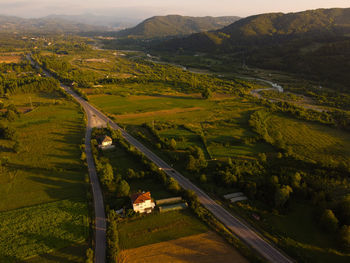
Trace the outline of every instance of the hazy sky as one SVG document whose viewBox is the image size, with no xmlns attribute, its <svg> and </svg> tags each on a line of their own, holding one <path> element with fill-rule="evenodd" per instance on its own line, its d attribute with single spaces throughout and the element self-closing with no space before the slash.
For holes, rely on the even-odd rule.
<svg viewBox="0 0 350 263">
<path fill-rule="evenodd" d="M 101 15 L 115 15 L 127 17 L 144 18 L 154 15 L 176 14 L 200 16 L 209 15 L 215 16 L 226 15 L 237 15 L 242 17 L 254 14 L 270 12 L 283 12 L 300 11 L 308 9 L 336 7 L 350 7 L 350 0 L 249 0 L 0 0 L 0 14 L 21 16 L 28 17 L 39 17 L 51 14 L 76 14 L 91 13 Z"/>
</svg>

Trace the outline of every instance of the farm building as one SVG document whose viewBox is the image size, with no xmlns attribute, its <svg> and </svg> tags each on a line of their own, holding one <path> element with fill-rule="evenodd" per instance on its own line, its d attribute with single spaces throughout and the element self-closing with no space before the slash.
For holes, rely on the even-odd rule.
<svg viewBox="0 0 350 263">
<path fill-rule="evenodd" d="M 112 146 L 113 141 L 111 137 L 104 135 L 106 136 L 101 136 L 99 139 L 99 146 L 100 148 L 104 148 Z"/>
<path fill-rule="evenodd" d="M 155 204 L 151 197 L 151 193 L 149 192 L 144 192 L 142 193 L 137 193 L 132 195 L 131 198 L 132 205 L 135 212 L 144 213 L 151 213 L 155 206 Z"/>
</svg>

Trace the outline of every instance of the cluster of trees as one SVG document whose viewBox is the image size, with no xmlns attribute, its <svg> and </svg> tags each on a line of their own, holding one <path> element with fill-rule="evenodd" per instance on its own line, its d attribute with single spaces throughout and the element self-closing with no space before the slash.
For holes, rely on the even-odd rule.
<svg viewBox="0 0 350 263">
<path fill-rule="evenodd" d="M 188 147 L 187 152 L 188 150 L 186 169 L 191 172 L 198 172 L 202 169 L 207 167 L 208 165 L 208 163 L 202 150 L 202 149 L 197 146 L 190 146 L 192 147 Z"/>
</svg>

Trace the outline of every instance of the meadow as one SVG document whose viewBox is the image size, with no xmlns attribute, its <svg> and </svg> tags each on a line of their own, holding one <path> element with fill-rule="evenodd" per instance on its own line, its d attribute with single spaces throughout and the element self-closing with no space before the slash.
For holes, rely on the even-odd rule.
<svg viewBox="0 0 350 263">
<path fill-rule="evenodd" d="M 322 125 L 308 122 L 301 121 L 279 115 L 270 115 L 266 121 L 267 125 L 267 130 L 271 137 L 277 137 L 275 133 L 279 132 L 286 143 L 286 147 L 290 147 L 290 148 L 294 155 L 312 162 L 316 162 L 326 164 L 331 164 L 334 162 L 350 162 L 350 136 L 347 132 Z"/>
<path fill-rule="evenodd" d="M 133 220 L 120 223 L 118 227 L 121 249 L 127 249 L 134 248 L 161 242 L 180 238 L 206 232 L 208 231 L 208 227 L 200 221 L 188 210 L 182 210 L 180 211 L 173 211 L 165 213 L 155 213 Z"/>
<path fill-rule="evenodd" d="M 87 239 L 89 235 L 88 212 L 88 205 L 86 199 L 86 186 L 83 178 L 87 172 L 80 160 L 81 149 L 79 149 L 84 133 L 84 124 L 83 115 L 79 107 L 74 103 L 65 99 L 55 92 L 49 94 L 44 92 L 12 95 L 3 100 L 5 105 L 14 104 L 18 110 L 23 112 L 18 118 L 9 124 L 16 129 L 16 141 L 0 139 L 2 167 L 0 171 L 0 226 L 0 245 L 0 257 L 7 262 L 17 262 L 31 257 L 31 262 L 40 261 L 34 257 L 40 254 L 41 259 L 45 258 L 47 253 L 53 253 L 57 250 L 72 247 L 78 247 L 73 253 L 80 255 L 80 259 L 85 252 Z M 57 256 L 56 262 L 62 262 L 73 257 L 69 254 Z M 16 143 L 21 146 L 15 151 L 13 147 Z"/>
<path fill-rule="evenodd" d="M 50 58 L 52 66 L 56 68 L 60 76 L 72 77 L 74 71 L 80 69 L 80 78 L 86 80 L 81 87 L 91 103 L 110 115 L 120 124 L 152 150 L 219 201 L 223 202 L 222 195 L 239 190 L 248 195 L 250 206 L 231 206 L 233 212 L 237 212 L 273 240 L 283 249 L 301 262 L 311 262 L 312 258 L 336 262 L 343 262 L 347 260 L 346 254 L 342 252 L 334 234 L 325 233 L 320 224 L 316 210 L 335 209 L 336 204 L 349 193 L 346 166 L 341 164 L 349 162 L 349 135 L 341 129 L 322 124 L 315 118 L 301 120 L 297 112 L 292 113 L 250 96 L 251 89 L 262 88 L 259 84 L 239 81 L 232 76 L 228 79 L 218 78 L 214 75 L 196 74 L 168 65 L 161 65 L 139 59 L 135 57 L 130 61 L 111 56 L 112 51 L 92 51 L 84 57 L 77 53 L 58 58 L 54 57 Z M 117 173 L 125 174 L 126 166 L 135 167 L 135 170 L 142 169 L 122 158 L 120 164 L 113 157 L 109 158 Z M 258 122 L 264 127 L 259 131 L 250 123 L 254 112 L 266 111 L 266 117 Z M 132 192 L 143 187 L 151 189 L 152 182 L 144 177 L 136 183 L 129 181 Z M 204 155 L 204 164 L 199 170 L 190 166 L 191 155 L 194 159 Z M 287 88 L 293 90 L 299 80 L 288 77 L 282 84 L 288 83 Z M 256 212 L 263 217 L 262 223 L 252 219 L 252 212 Z M 67 61 L 74 70 L 58 67 L 63 60 Z M 300 102 L 298 97 L 285 95 L 282 99 Z M 299 230 L 293 227 L 294 221 L 298 221 L 301 226 Z M 199 150 L 194 151 L 188 146 L 196 146 Z M 267 94 L 273 100 L 276 94 Z M 279 79 L 277 71 L 272 77 Z M 123 77 L 119 74 L 129 74 L 128 78 Z M 305 205 L 294 205 L 296 201 Z M 299 86 L 310 83 L 301 82 Z M 317 257 L 317 252 L 324 256 Z M 94 73 L 86 76 L 89 71 Z M 43 60 L 48 59 L 38 56 Z"/>
</svg>

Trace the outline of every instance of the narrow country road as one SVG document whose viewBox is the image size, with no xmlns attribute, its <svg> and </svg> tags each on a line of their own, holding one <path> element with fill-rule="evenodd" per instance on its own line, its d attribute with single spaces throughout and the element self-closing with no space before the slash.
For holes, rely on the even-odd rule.
<svg viewBox="0 0 350 263">
<path fill-rule="evenodd" d="M 291 263 L 293 261 L 265 240 L 250 227 L 234 216 L 218 204 L 203 191 L 185 177 L 175 170 L 142 144 L 105 115 L 75 93 L 65 85 L 61 85 L 63 89 L 74 97 L 82 106 L 87 114 L 88 120 L 86 139 L 86 152 L 91 182 L 93 189 L 96 220 L 96 245 L 95 252 L 96 256 L 95 263 L 105 263 L 106 239 L 106 225 L 104 207 L 101 190 L 97 176 L 92 156 L 90 143 L 91 135 L 91 130 L 93 126 L 106 126 L 108 122 L 112 128 L 121 131 L 122 135 L 129 143 L 135 147 L 171 177 L 172 177 L 185 189 L 194 191 L 198 197 L 200 202 L 220 221 L 238 237 L 243 241 L 250 246 L 269 262 L 284 263 Z"/>
<path fill-rule="evenodd" d="M 68 93 L 77 101 L 78 101 L 85 111 L 88 123 L 87 123 L 85 139 L 85 146 L 86 160 L 88 165 L 88 169 L 93 195 L 95 219 L 95 263 L 106 263 L 106 221 L 104 203 L 102 191 L 97 174 L 93 158 L 91 146 L 91 136 L 93 127 L 100 127 L 107 124 L 105 121 L 95 116 L 93 112 L 85 101 L 68 87 L 62 84 L 61 83 L 61 87 Z M 36 62 L 32 59 L 30 55 L 27 55 L 27 58 L 34 66 L 39 67 Z M 48 72 L 43 69 L 43 73 L 48 76 L 52 77 L 52 75 Z"/>
</svg>

